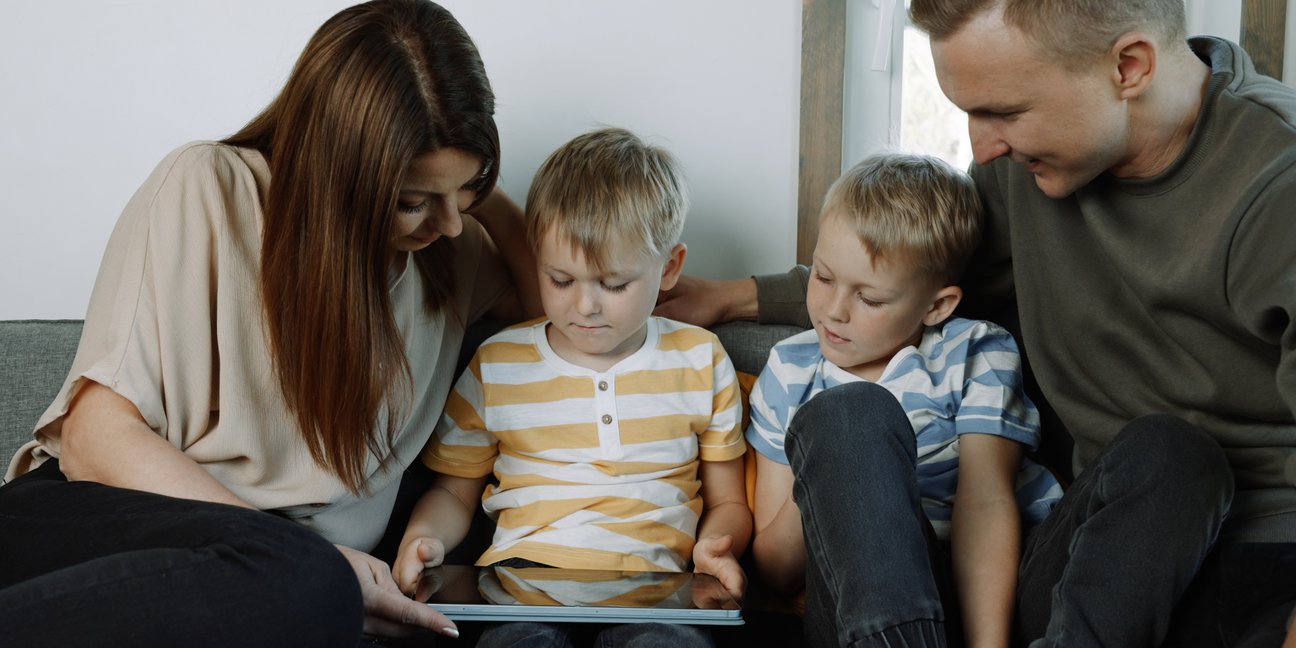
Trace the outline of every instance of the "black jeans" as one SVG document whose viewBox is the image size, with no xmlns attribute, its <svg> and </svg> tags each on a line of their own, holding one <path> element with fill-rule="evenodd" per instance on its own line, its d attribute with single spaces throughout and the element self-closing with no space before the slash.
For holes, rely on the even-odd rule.
<svg viewBox="0 0 1296 648">
<path fill-rule="evenodd" d="M 335 547 L 304 526 L 269 514 L 230 506 L 174 498 L 87 482 L 68 482 L 54 460 L 0 488 L 0 644 L 18 646 L 338 646 L 355 647 L 360 641 L 364 617 L 356 575 Z"/>
<path fill-rule="evenodd" d="M 1150 646 L 1280 646 L 1296 595 L 1296 544 L 1215 543 L 1232 498 L 1234 483 L 1226 457 L 1214 440 L 1191 424 L 1169 415 L 1150 415 L 1132 421 L 1067 491 L 1056 510 L 1028 538 L 1020 570 L 1018 639 L 1033 646 Z"/>
<path fill-rule="evenodd" d="M 819 393 L 796 413 L 787 435 L 786 450 L 794 477 L 794 498 L 801 512 L 807 555 L 805 632 L 814 646 L 946 646 L 946 622 L 951 630 L 959 628 L 949 575 L 942 552 L 921 506 L 916 477 L 916 439 L 912 425 L 894 395 L 876 384 L 863 382 L 842 385 Z"/>
</svg>

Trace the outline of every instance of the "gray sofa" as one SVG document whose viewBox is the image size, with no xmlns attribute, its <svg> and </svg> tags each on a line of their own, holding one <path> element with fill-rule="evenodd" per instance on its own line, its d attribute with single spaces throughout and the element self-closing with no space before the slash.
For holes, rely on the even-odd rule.
<svg viewBox="0 0 1296 648">
<path fill-rule="evenodd" d="M 30 439 L 34 424 L 57 393 L 73 360 L 82 329 L 81 320 L 12 320 L 0 322 L 0 466 L 7 467 L 9 460 L 20 446 Z"/>
<path fill-rule="evenodd" d="M 81 320 L 0 320 L 0 462 L 0 466 L 7 467 L 9 460 L 20 446 L 30 439 L 34 424 L 57 393 L 73 360 L 82 329 Z M 758 325 L 750 322 L 735 322 L 715 327 L 717 332 L 739 371 L 758 374 L 765 363 L 770 347 L 779 340 L 798 331 L 795 327 Z M 479 332 L 478 340 L 489 332 L 488 328 Z"/>
</svg>

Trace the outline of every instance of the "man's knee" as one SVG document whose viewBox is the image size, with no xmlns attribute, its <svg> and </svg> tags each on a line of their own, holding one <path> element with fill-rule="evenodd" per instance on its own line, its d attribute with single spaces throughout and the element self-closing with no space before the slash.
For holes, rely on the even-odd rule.
<svg viewBox="0 0 1296 648">
<path fill-rule="evenodd" d="M 1195 502 L 1203 506 L 1221 506 L 1226 509 L 1232 498 L 1234 487 L 1233 474 L 1226 455 L 1218 442 L 1195 425 L 1170 414 L 1153 414 L 1140 417 L 1128 423 L 1108 448 L 1117 454 L 1121 469 L 1109 471 L 1117 481 L 1137 481 L 1161 491 L 1176 501 Z"/>
</svg>

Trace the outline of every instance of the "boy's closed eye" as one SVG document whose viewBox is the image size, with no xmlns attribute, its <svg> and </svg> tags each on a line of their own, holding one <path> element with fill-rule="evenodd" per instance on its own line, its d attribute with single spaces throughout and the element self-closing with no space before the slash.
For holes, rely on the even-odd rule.
<svg viewBox="0 0 1296 648">
<path fill-rule="evenodd" d="M 630 282 L 618 284 L 611 284 L 604 282 L 600 282 L 600 286 L 605 290 L 609 292 L 616 293 L 624 292 L 628 287 Z M 559 279 L 552 276 L 548 276 L 549 281 L 551 282 L 552 286 L 558 289 L 564 289 L 571 286 L 575 280 L 571 279 Z"/>
</svg>

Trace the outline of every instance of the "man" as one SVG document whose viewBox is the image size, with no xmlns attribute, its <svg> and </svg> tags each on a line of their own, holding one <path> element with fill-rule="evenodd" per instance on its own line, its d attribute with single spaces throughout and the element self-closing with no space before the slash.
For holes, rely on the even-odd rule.
<svg viewBox="0 0 1296 648">
<path fill-rule="evenodd" d="M 1229 42 L 1207 38 L 1185 41 L 1182 0 L 912 0 L 911 18 L 930 34 L 938 79 L 947 97 L 966 112 L 976 161 L 971 170 L 988 211 L 987 236 L 964 284 L 972 315 L 998 319 L 1018 331 L 1042 393 L 1075 440 L 1074 468 L 1079 476 L 1060 505 L 1024 544 L 1018 594 L 1017 638 L 1036 646 L 1277 646 L 1289 632 L 1296 590 L 1296 206 L 1296 92 L 1256 73 L 1244 51 Z M 658 312 L 678 318 L 693 305 L 705 305 L 692 319 L 753 317 L 759 301 L 761 320 L 805 319 L 795 305 L 803 294 L 804 270 L 781 276 L 734 282 L 686 281 L 678 297 L 665 299 Z"/>
</svg>

